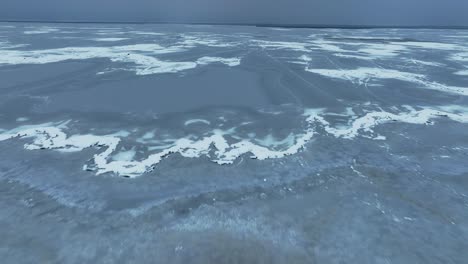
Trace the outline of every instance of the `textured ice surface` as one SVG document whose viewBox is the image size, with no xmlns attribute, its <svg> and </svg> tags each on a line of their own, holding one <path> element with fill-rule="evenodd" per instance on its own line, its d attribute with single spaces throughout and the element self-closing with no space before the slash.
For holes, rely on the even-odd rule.
<svg viewBox="0 0 468 264">
<path fill-rule="evenodd" d="M 310 29 L 196 25 L 56 24 L 0 23 L 0 237 L 0 255 L 3 263 L 97 263 L 106 262 L 175 263 L 464 263 L 468 256 L 463 249 L 468 247 L 468 194 L 466 158 L 468 154 L 467 35 L 466 30 L 402 29 Z"/>
</svg>

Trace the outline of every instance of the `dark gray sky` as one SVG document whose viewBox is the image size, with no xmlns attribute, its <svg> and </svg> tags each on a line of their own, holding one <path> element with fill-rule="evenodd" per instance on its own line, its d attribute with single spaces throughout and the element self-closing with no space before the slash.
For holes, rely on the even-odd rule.
<svg viewBox="0 0 468 264">
<path fill-rule="evenodd" d="M 258 24 L 262 23 L 283 24 L 359 25 L 434 26 L 468 26 L 468 0 L 0 0 L 0 20 L 89 21 L 97 21 L 120 22 L 124 21 L 145 22 L 190 22 L 213 23 L 249 23 Z"/>
</svg>

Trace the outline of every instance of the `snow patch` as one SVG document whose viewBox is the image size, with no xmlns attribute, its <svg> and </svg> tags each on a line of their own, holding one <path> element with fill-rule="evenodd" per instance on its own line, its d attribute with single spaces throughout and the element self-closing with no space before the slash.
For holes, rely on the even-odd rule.
<svg viewBox="0 0 468 264">
<path fill-rule="evenodd" d="M 112 156 L 112 160 L 117 161 L 129 161 L 133 160 L 136 154 L 136 152 L 133 148 L 129 150 L 124 150 L 119 152 L 116 154 Z"/>
<path fill-rule="evenodd" d="M 25 122 L 29 120 L 28 118 L 24 117 L 20 117 L 15 120 L 18 122 Z"/>
<path fill-rule="evenodd" d="M 51 33 L 59 31 L 59 29 L 47 27 L 40 27 L 38 28 L 29 30 L 22 32 L 25 34 L 30 34 L 28 35 L 35 34 L 44 34 Z"/>
<path fill-rule="evenodd" d="M 296 51 L 306 52 L 310 52 L 309 44 L 305 43 L 297 42 L 274 41 L 273 41 L 256 40 L 252 43 L 262 48 L 267 49 L 284 49 Z"/>
<path fill-rule="evenodd" d="M 187 120 L 184 124 L 184 126 L 188 126 L 196 123 L 200 123 L 208 125 L 212 124 L 207 120 L 203 119 L 190 119 L 192 120 Z"/>
<path fill-rule="evenodd" d="M 197 64 L 201 65 L 205 65 L 213 63 L 220 63 L 225 64 L 232 67 L 240 65 L 241 61 L 241 58 L 231 58 L 211 57 L 202 57 L 197 60 Z"/>
<path fill-rule="evenodd" d="M 463 70 L 455 72 L 456 75 L 468 76 L 468 70 Z"/>
<path fill-rule="evenodd" d="M 360 136 L 382 141 L 385 137 L 375 134 L 373 128 L 384 123 L 397 122 L 412 124 L 422 124 L 429 125 L 433 124 L 432 120 L 440 118 L 446 118 L 456 122 L 468 123 L 468 109 L 462 106 L 424 107 L 415 108 L 406 106 L 390 112 L 382 110 L 376 111 L 370 111 L 360 116 L 348 116 L 355 113 L 347 109 L 345 113 L 350 119 L 347 125 L 333 126 L 326 118 L 337 113 L 328 113 L 323 109 L 308 109 L 304 111 L 304 116 L 307 126 L 303 133 L 290 135 L 283 139 L 278 140 L 272 136 L 258 139 L 252 138 L 245 139 L 241 138 L 235 142 L 231 142 L 226 138 L 233 132 L 215 129 L 210 133 L 198 138 L 186 137 L 173 140 L 172 144 L 153 148 L 159 152 L 150 155 L 141 160 L 134 160 L 135 154 L 134 149 L 117 151 L 122 138 L 130 134 L 121 132 L 108 135 L 66 135 L 66 131 L 68 122 L 22 126 L 8 131 L 0 130 L 0 141 L 22 138 L 33 140 L 24 145 L 25 149 L 30 150 L 48 149 L 64 152 L 77 152 L 90 147 L 100 148 L 101 152 L 94 155 L 91 165 L 85 165 L 83 169 L 93 171 L 98 175 L 105 173 L 113 173 L 117 175 L 132 177 L 139 176 L 149 171 L 165 157 L 177 153 L 184 157 L 195 158 L 206 156 L 219 165 L 231 164 L 242 155 L 249 154 L 251 158 L 260 160 L 280 158 L 297 153 L 312 139 L 319 129 L 329 135 L 337 138 L 350 139 Z M 149 134 L 143 138 L 152 138 L 155 134 Z"/>
<path fill-rule="evenodd" d="M 119 41 L 128 40 L 128 38 L 94 38 L 90 40 L 101 42 L 115 42 Z"/>
<path fill-rule="evenodd" d="M 195 68 L 199 65 L 204 65 L 219 62 L 231 66 L 236 66 L 240 64 L 240 58 L 203 57 L 194 62 L 182 62 L 164 61 L 155 57 L 155 55 L 185 51 L 183 48 L 175 46 L 171 47 L 165 47 L 155 44 L 136 44 L 132 45 L 105 47 L 72 47 L 44 50 L 2 50 L 2 56 L 0 56 L 0 65 L 5 64 L 9 65 L 26 64 L 44 64 L 72 60 L 82 60 L 96 58 L 107 58 L 114 62 L 130 63 L 136 65 L 127 70 L 133 71 L 138 75 L 143 75 L 167 73 L 174 73 Z"/>
<path fill-rule="evenodd" d="M 345 69 L 333 70 L 335 69 L 316 69 L 306 68 L 306 71 L 332 78 L 337 79 L 347 80 L 360 85 L 366 84 L 373 81 L 381 79 L 394 79 L 417 84 L 428 89 L 436 90 L 438 91 L 467 96 L 468 94 L 468 88 L 451 86 L 445 85 L 440 83 L 427 80 L 426 75 L 404 72 L 396 70 L 379 68 L 366 68 L 364 67 L 351 70 Z"/>
</svg>

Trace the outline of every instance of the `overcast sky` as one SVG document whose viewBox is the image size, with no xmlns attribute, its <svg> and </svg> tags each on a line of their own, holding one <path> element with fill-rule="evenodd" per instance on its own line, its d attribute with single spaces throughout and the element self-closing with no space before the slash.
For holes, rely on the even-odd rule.
<svg viewBox="0 0 468 264">
<path fill-rule="evenodd" d="M 96 21 L 119 22 L 129 21 L 138 22 L 183 22 L 205 23 L 298 24 L 333 25 L 381 25 L 419 26 L 423 25 L 442 26 L 468 26 L 468 0 L 0 0 L 0 20 L 88 21 Z"/>
</svg>

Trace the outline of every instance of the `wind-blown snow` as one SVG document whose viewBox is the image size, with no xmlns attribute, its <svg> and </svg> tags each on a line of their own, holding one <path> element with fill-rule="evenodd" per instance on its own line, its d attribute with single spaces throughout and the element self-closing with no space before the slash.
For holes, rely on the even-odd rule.
<svg viewBox="0 0 468 264">
<path fill-rule="evenodd" d="M 212 57 L 202 57 L 197 60 L 197 64 L 201 65 L 205 65 L 213 63 L 220 63 L 225 64 L 232 67 L 240 65 L 241 61 L 241 59 L 239 58 L 230 58 Z"/>
<path fill-rule="evenodd" d="M 0 49 L 9 49 L 20 48 L 28 46 L 27 44 L 13 44 L 7 41 L 0 41 Z"/>
<path fill-rule="evenodd" d="M 163 47 L 157 44 L 138 44 L 132 45 L 106 47 L 72 47 L 44 50 L 2 50 L 2 56 L 0 56 L 0 64 L 14 65 L 21 64 L 44 64 L 72 60 L 83 60 L 97 58 L 107 58 L 115 62 L 130 63 L 136 65 L 127 69 L 133 71 L 138 75 L 144 75 L 166 73 L 174 73 L 195 68 L 199 65 L 203 65 L 218 62 L 231 66 L 236 66 L 240 64 L 240 58 L 203 57 L 194 62 L 188 61 L 184 62 L 164 61 L 154 57 L 159 54 L 175 53 L 185 51 L 185 49 L 177 46 L 167 47 Z"/>
<path fill-rule="evenodd" d="M 336 137 L 350 139 L 354 138 L 363 133 L 370 135 L 375 134 L 373 130 L 374 127 L 381 124 L 391 122 L 396 122 L 414 124 L 432 124 L 428 122 L 437 117 L 445 117 L 457 122 L 464 123 L 468 123 L 468 109 L 463 109 L 463 113 L 455 113 L 446 111 L 449 107 L 438 109 L 430 109 L 428 108 L 417 110 L 408 106 L 405 107 L 410 111 L 395 114 L 383 111 L 370 112 L 361 117 L 353 118 L 350 126 L 337 128 L 331 127 L 328 122 L 323 122 L 325 130 Z M 374 136 L 375 139 L 384 139 L 384 136 Z"/>
<path fill-rule="evenodd" d="M 37 34 L 42 34 L 53 33 L 59 31 L 59 29 L 48 27 L 41 27 L 33 29 L 24 31 L 23 33 L 28 35 Z"/>
<path fill-rule="evenodd" d="M 184 126 L 188 126 L 193 124 L 200 123 L 204 124 L 209 125 L 212 123 L 207 120 L 203 119 L 190 119 L 192 120 L 187 120 L 184 124 Z"/>
<path fill-rule="evenodd" d="M 298 42 L 275 41 L 270 41 L 257 40 L 253 41 L 253 44 L 265 49 L 283 49 L 297 51 L 306 52 L 310 52 L 310 44 Z"/>
<path fill-rule="evenodd" d="M 461 95 L 468 96 L 468 88 L 451 86 L 446 85 L 428 80 L 425 75 L 398 71 L 397 70 L 378 68 L 369 68 L 364 67 L 350 70 L 348 69 L 316 69 L 306 68 L 306 71 L 336 79 L 348 80 L 359 85 L 367 84 L 367 83 L 381 79 L 394 79 L 417 84 L 424 88 Z"/>
<path fill-rule="evenodd" d="M 456 75 L 468 76 L 468 70 L 463 70 L 455 72 Z"/>
<path fill-rule="evenodd" d="M 190 48 L 198 46 L 203 46 L 223 48 L 228 47 L 232 47 L 238 45 L 238 43 L 232 42 L 228 42 L 225 40 L 225 36 L 216 37 L 218 36 L 211 34 L 198 34 L 192 35 L 186 34 L 182 34 L 183 41 L 176 43 L 181 46 Z"/>
<path fill-rule="evenodd" d="M 461 52 L 459 53 L 454 54 L 449 58 L 452 60 L 460 62 L 468 62 L 468 52 Z"/>
<path fill-rule="evenodd" d="M 101 42 L 115 42 L 119 41 L 128 40 L 128 38 L 95 38 L 90 40 Z"/>
<path fill-rule="evenodd" d="M 346 114 L 350 119 L 347 125 L 333 125 L 326 119 L 338 113 L 328 113 L 321 109 L 307 109 L 304 114 L 307 125 L 303 133 L 288 136 L 284 139 L 278 140 L 270 136 L 262 139 L 241 138 L 235 142 L 228 141 L 227 136 L 232 132 L 216 129 L 208 134 L 198 138 L 180 138 L 163 148 L 158 148 L 159 152 L 152 154 L 141 160 L 132 160 L 135 154 L 134 150 L 118 150 L 122 137 L 127 137 L 128 133 L 118 133 L 107 135 L 66 135 L 67 122 L 23 126 L 7 131 L 0 130 L 0 141 L 22 138 L 33 141 L 24 145 L 25 149 L 30 150 L 48 149 L 64 152 L 76 152 L 93 146 L 102 149 L 100 153 L 94 155 L 92 166 L 85 165 L 84 169 L 94 171 L 98 174 L 111 173 L 124 176 L 135 177 L 149 171 L 166 156 L 177 153 L 184 157 L 195 158 L 206 156 L 219 165 L 232 164 L 236 159 L 245 154 L 250 154 L 251 158 L 260 160 L 280 158 L 297 153 L 320 131 L 325 131 L 326 135 L 337 138 L 350 139 L 360 136 L 375 139 L 385 139 L 384 136 L 377 135 L 372 129 L 379 125 L 392 122 L 425 125 L 433 124 L 432 120 L 444 118 L 461 123 L 468 123 L 468 109 L 460 106 L 428 107 L 414 108 L 406 106 L 398 108 L 395 113 L 382 110 L 370 111 L 359 116 L 348 116 L 354 113 L 348 109 Z M 154 133 L 147 137 L 152 138 Z"/>
</svg>

